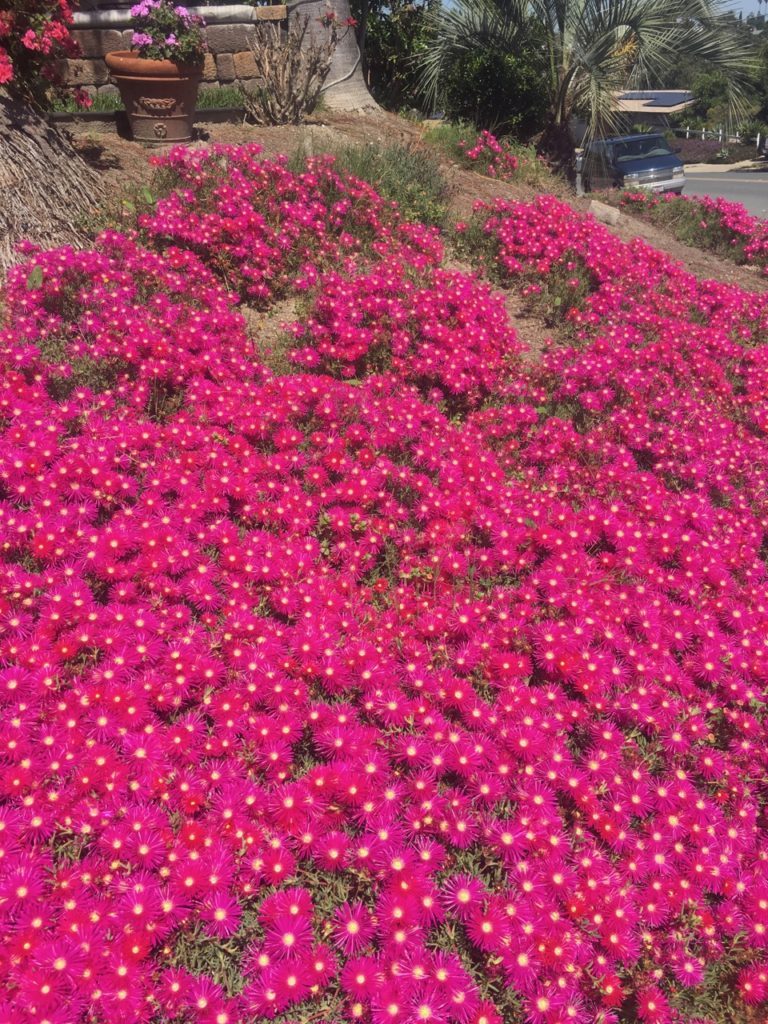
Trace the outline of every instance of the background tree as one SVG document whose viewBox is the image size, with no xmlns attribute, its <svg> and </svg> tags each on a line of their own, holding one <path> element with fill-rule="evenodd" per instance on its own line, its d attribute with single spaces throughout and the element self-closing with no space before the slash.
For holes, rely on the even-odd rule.
<svg viewBox="0 0 768 1024">
<path fill-rule="evenodd" d="M 697 120 L 703 123 L 712 123 L 722 119 L 724 111 L 727 117 L 728 99 L 728 80 L 722 72 L 717 70 L 703 70 L 694 76 L 690 86 L 694 101 L 693 105 L 685 112 L 689 120 Z"/>
<path fill-rule="evenodd" d="M 764 36 L 759 40 L 758 61 L 755 86 L 755 101 L 756 105 L 755 118 L 761 122 L 768 124 L 768 41 Z"/>
<path fill-rule="evenodd" d="M 434 40 L 422 62 L 423 80 L 429 95 L 436 99 L 448 66 L 459 54 L 491 48 L 516 55 L 527 53 L 537 66 L 548 109 L 539 140 L 539 149 L 558 167 L 572 166 L 574 148 L 569 129 L 572 118 L 578 113 L 586 118 L 590 135 L 615 127 L 616 118 L 612 108 L 614 94 L 629 87 L 652 87 L 686 54 L 707 62 L 727 77 L 729 107 L 736 111 L 752 64 L 753 48 L 735 28 L 723 0 L 505 0 L 456 0 L 450 7 L 446 6 L 436 24 Z"/>
<path fill-rule="evenodd" d="M 418 69 L 413 58 L 425 53 L 434 32 L 434 25 L 440 9 L 440 0 L 352 0 L 351 9 L 359 24 L 359 36 L 364 54 L 364 72 L 371 94 L 387 109 L 424 108 L 425 100 Z"/>
<path fill-rule="evenodd" d="M 497 134 L 512 135 L 526 141 L 539 130 L 546 115 L 546 98 L 543 93 L 538 68 L 529 51 L 516 55 L 491 47 L 485 49 L 460 53 L 448 66 L 442 81 L 440 104 L 447 119 L 454 121 L 470 121 L 479 128 L 491 130 Z"/>
</svg>

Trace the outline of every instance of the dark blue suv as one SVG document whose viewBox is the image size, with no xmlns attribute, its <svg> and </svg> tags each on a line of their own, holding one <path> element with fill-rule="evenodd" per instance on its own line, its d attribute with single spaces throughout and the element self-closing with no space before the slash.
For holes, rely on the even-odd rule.
<svg viewBox="0 0 768 1024">
<path fill-rule="evenodd" d="M 679 156 L 672 151 L 665 137 L 661 134 L 644 133 L 594 140 L 585 147 L 582 157 L 582 183 L 585 191 L 604 189 L 615 187 L 630 190 L 637 188 L 647 189 L 658 192 L 672 192 L 681 193 L 685 184 L 684 167 Z"/>
</svg>

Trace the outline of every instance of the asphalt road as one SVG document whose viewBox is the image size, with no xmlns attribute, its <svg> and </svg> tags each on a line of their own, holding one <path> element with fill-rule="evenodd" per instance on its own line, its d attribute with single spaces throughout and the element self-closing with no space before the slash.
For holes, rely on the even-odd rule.
<svg viewBox="0 0 768 1024">
<path fill-rule="evenodd" d="M 719 197 L 742 204 L 753 215 L 768 219 L 768 164 L 753 170 L 744 170 L 723 172 L 710 170 L 698 172 L 686 169 L 687 182 L 684 191 L 684 195 Z"/>
</svg>

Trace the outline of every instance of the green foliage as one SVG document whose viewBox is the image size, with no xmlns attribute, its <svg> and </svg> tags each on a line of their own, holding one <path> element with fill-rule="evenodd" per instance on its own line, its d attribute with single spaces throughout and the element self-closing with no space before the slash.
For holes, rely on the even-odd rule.
<svg viewBox="0 0 768 1024">
<path fill-rule="evenodd" d="M 246 983 L 242 968 L 243 955 L 249 947 L 263 942 L 264 934 L 259 918 L 259 908 L 264 899 L 276 890 L 271 887 L 259 892 L 259 897 L 245 900 L 242 905 L 243 913 L 238 931 L 227 940 L 209 937 L 200 923 L 178 930 L 171 944 L 171 963 L 194 974 L 210 977 L 231 996 L 241 992 Z M 346 901 L 362 900 L 372 911 L 375 901 L 371 878 L 366 872 L 351 869 L 341 872 L 328 872 L 317 869 L 309 861 L 294 880 L 310 890 L 315 908 L 315 937 L 318 942 L 327 942 L 331 931 L 331 919 L 334 911 Z M 340 1021 L 345 1000 L 337 984 L 332 984 L 321 996 L 314 996 L 273 1018 L 276 1024 L 317 1024 L 324 1020 Z"/>
<path fill-rule="evenodd" d="M 539 192 L 551 192 L 555 183 L 551 172 L 544 161 L 539 157 L 533 144 L 525 144 L 510 138 L 504 138 L 499 140 L 508 152 L 517 158 L 518 165 L 514 175 L 514 180 Z M 471 146 L 474 141 L 475 127 L 465 122 L 445 122 L 436 123 L 425 137 L 425 141 L 434 146 L 451 159 L 472 170 L 482 172 L 482 168 L 467 157 L 464 150 L 467 145 Z"/>
<path fill-rule="evenodd" d="M 158 169 L 152 176 L 151 187 L 134 182 L 127 184 L 120 190 L 109 196 L 106 203 L 93 213 L 78 219 L 78 228 L 85 234 L 94 237 L 104 230 L 121 230 L 136 228 L 140 215 L 152 212 L 157 198 L 166 194 L 177 184 L 163 169 Z M 99 145 L 94 135 L 94 145 Z"/>
<path fill-rule="evenodd" d="M 768 122 L 756 117 L 745 119 L 738 127 L 738 132 L 744 143 L 748 145 L 751 150 L 751 157 L 755 156 L 754 142 L 759 134 L 764 142 L 768 136 Z"/>
<path fill-rule="evenodd" d="M 55 112 L 75 113 L 84 111 L 83 105 L 77 103 L 73 93 L 57 94 L 50 100 L 48 107 L 50 111 Z M 112 112 L 125 109 L 119 95 L 105 95 L 97 94 L 91 98 L 91 105 L 86 109 L 96 112 Z"/>
<path fill-rule="evenodd" d="M 688 1020 L 708 1020 L 722 1024 L 749 1024 L 750 1018 L 745 1015 L 745 1006 L 739 996 L 736 984 L 737 973 L 753 959 L 745 949 L 742 935 L 737 935 L 721 957 L 708 962 L 702 984 L 691 988 L 682 987 L 671 998 L 672 1005 Z M 755 1013 L 755 1024 L 761 1018 Z"/>
<path fill-rule="evenodd" d="M 559 168 L 567 169 L 573 160 L 573 143 L 568 133 L 569 123 L 576 112 L 586 117 L 591 131 L 599 132 L 616 126 L 617 114 L 613 109 L 615 92 L 630 85 L 657 84 L 658 79 L 667 74 L 687 55 L 720 71 L 728 80 L 728 97 L 732 110 L 744 105 L 743 96 L 752 72 L 754 45 L 749 36 L 735 30 L 733 20 L 725 17 L 719 0 L 627 0 L 621 3 L 606 3 L 602 0 L 564 0 L 558 3 L 529 4 L 521 0 L 454 0 L 435 21 L 435 36 L 421 62 L 425 91 L 436 100 L 455 61 L 476 53 L 492 51 L 525 58 L 537 71 L 546 106 L 539 146 Z"/>
<path fill-rule="evenodd" d="M 422 108 L 425 102 L 419 81 L 419 74 L 413 58 L 425 51 L 433 33 L 429 17 L 439 12 L 441 0 L 351 0 L 351 10 L 364 32 L 364 54 L 366 74 L 370 91 L 380 104 L 389 109 Z"/>
<path fill-rule="evenodd" d="M 458 955 L 464 967 L 477 985 L 482 999 L 492 1001 L 500 1012 L 506 1024 L 523 1024 L 525 1017 L 519 995 L 505 980 L 497 958 L 481 952 L 469 939 L 463 927 L 459 924 L 447 922 L 436 927 L 431 931 L 428 944 L 431 948 Z M 490 889 L 497 891 L 505 885 L 506 873 L 500 861 L 478 844 L 466 850 L 455 852 L 449 866 L 440 876 L 439 880 L 455 873 L 467 873 L 482 880 Z"/>
<path fill-rule="evenodd" d="M 480 953 L 467 937 L 463 928 L 456 924 L 444 924 L 432 930 L 428 944 L 432 949 L 439 950 L 458 956 L 464 968 L 477 985 L 482 999 L 492 1001 L 501 1014 L 505 1024 L 522 1024 L 527 1019 L 524 1014 L 520 998 L 514 989 L 507 984 L 494 958 Z"/>
<path fill-rule="evenodd" d="M 682 54 L 680 60 L 664 74 L 660 75 L 655 83 L 659 89 L 678 89 L 691 91 L 695 78 L 703 71 L 702 61 Z"/>
<path fill-rule="evenodd" d="M 87 355 L 74 358 L 70 356 L 64 339 L 56 333 L 51 333 L 39 347 L 41 359 L 53 369 L 46 382 L 47 392 L 59 400 L 64 400 L 76 390 L 82 388 L 88 388 L 96 394 L 100 394 L 114 387 L 120 378 L 126 375 L 128 368 L 124 362 L 116 358 L 111 359 L 93 360 Z M 67 310 L 67 298 L 63 296 L 62 310 Z M 66 372 L 57 373 L 56 369 L 68 366 Z M 35 268 L 30 275 L 31 278 L 39 268 Z"/>
<path fill-rule="evenodd" d="M 195 109 L 204 110 L 231 108 L 243 108 L 242 96 L 240 90 L 235 86 L 224 86 L 216 85 L 199 91 Z M 94 112 L 112 112 L 124 110 L 124 105 L 119 95 L 103 94 L 96 94 L 92 99 L 92 103 L 87 109 Z M 49 104 L 49 111 L 71 113 L 82 112 L 83 107 L 76 102 L 74 93 L 54 96 Z"/>
<path fill-rule="evenodd" d="M 462 144 L 471 144 L 474 134 L 474 126 L 468 123 L 459 121 L 440 121 L 430 128 L 426 136 L 426 140 L 429 144 L 434 145 L 453 159 L 463 160 L 469 167 L 469 162 L 463 155 Z"/>
<path fill-rule="evenodd" d="M 758 52 L 758 66 L 755 78 L 754 94 L 756 103 L 755 117 L 762 122 L 768 122 L 768 41 L 761 41 Z"/>
<path fill-rule="evenodd" d="M 497 285 L 506 285 L 507 281 L 498 262 L 498 247 L 496 239 L 489 233 L 484 230 L 484 224 L 488 214 L 476 213 L 468 221 L 455 226 L 450 240 L 453 249 L 458 259 L 465 261 L 478 270 L 492 282 Z"/>
<path fill-rule="evenodd" d="M 527 301 L 529 312 L 540 317 L 548 327 L 559 326 L 566 337 L 573 330 L 566 321 L 567 315 L 571 309 L 581 307 L 585 299 L 594 289 L 596 283 L 590 271 L 578 254 L 565 252 L 555 263 L 548 274 L 531 280 L 528 284 Z"/>
<path fill-rule="evenodd" d="M 707 118 L 711 116 L 710 112 L 727 105 L 728 97 L 728 81 L 721 71 L 715 70 L 708 70 L 699 73 L 692 82 L 691 89 L 694 99 L 694 105 L 687 110 L 694 117 Z"/>
<path fill-rule="evenodd" d="M 41 266 L 35 265 L 30 271 L 27 277 L 26 284 L 27 290 L 35 290 L 41 287 L 43 282 L 43 271 Z"/>
<path fill-rule="evenodd" d="M 527 139 L 540 129 L 546 115 L 547 103 L 534 57 L 530 51 L 524 50 L 517 54 L 490 48 L 460 53 L 448 64 L 442 82 L 442 104 L 447 120 L 472 122 L 478 129 L 487 129 L 496 133 L 510 133 L 519 138 Z"/>
<path fill-rule="evenodd" d="M 198 110 L 233 108 L 243 108 L 241 90 L 235 86 L 218 85 L 199 90 L 196 106 Z"/>
<path fill-rule="evenodd" d="M 335 152 L 338 170 L 369 182 L 384 198 L 397 202 L 403 217 L 408 220 L 417 220 L 428 224 L 441 225 L 446 221 L 449 187 L 436 158 L 425 146 L 370 143 L 343 147 Z"/>
<path fill-rule="evenodd" d="M 205 975 L 211 977 L 216 984 L 221 984 L 228 995 L 234 995 L 242 989 L 244 982 L 240 969 L 240 962 L 243 950 L 247 942 L 255 940 L 259 933 L 256 913 L 246 910 L 240 929 L 237 934 L 227 941 L 208 937 L 199 924 L 188 930 L 181 930 L 177 935 L 172 954 L 172 962 L 196 975 Z"/>
</svg>

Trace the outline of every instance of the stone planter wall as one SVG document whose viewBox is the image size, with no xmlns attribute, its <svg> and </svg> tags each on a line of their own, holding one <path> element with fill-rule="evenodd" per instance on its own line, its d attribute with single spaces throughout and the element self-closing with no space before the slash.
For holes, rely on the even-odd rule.
<svg viewBox="0 0 768 1024">
<path fill-rule="evenodd" d="M 256 70 L 250 48 L 250 41 L 254 30 L 251 22 L 208 25 L 205 31 L 210 53 L 206 55 L 201 90 L 218 85 L 242 84 L 246 87 L 256 79 Z M 132 30 L 117 28 L 86 28 L 73 30 L 72 34 L 82 50 L 81 58 L 62 61 L 62 69 L 66 83 L 73 88 L 81 87 L 90 95 L 118 95 L 118 90 L 109 80 L 109 73 L 103 58 L 108 51 L 131 49 Z M 254 8 L 254 17 L 260 20 L 273 20 L 284 21 L 287 15 L 285 6 Z"/>
</svg>

